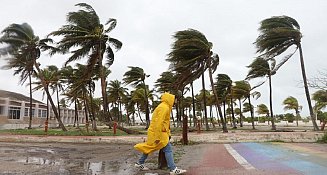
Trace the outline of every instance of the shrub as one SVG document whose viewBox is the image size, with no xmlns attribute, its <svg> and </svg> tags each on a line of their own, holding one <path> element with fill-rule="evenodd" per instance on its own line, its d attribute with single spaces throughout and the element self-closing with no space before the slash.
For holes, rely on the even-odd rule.
<svg viewBox="0 0 327 175">
<path fill-rule="evenodd" d="M 322 138 L 318 140 L 318 142 L 325 143 L 327 143 L 327 133 L 326 131 Z"/>
</svg>

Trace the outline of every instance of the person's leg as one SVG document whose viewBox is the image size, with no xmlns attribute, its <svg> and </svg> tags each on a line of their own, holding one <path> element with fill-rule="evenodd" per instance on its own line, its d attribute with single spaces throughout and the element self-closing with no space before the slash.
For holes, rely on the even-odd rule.
<svg viewBox="0 0 327 175">
<path fill-rule="evenodd" d="M 147 160 L 148 155 L 146 154 L 142 154 L 142 155 L 138 161 L 139 162 L 135 163 L 135 167 L 139 168 L 141 170 L 149 170 L 149 168 L 148 168 L 144 165 L 146 158 Z"/>
<path fill-rule="evenodd" d="M 171 171 L 175 169 L 176 168 L 176 164 L 175 166 L 173 155 L 172 148 L 172 146 L 170 142 L 163 148 L 163 151 L 165 154 L 166 159 L 168 166 L 170 170 Z"/>
<path fill-rule="evenodd" d="M 146 159 L 147 159 L 148 155 L 143 153 L 138 162 L 140 164 L 144 164 Z"/>
</svg>

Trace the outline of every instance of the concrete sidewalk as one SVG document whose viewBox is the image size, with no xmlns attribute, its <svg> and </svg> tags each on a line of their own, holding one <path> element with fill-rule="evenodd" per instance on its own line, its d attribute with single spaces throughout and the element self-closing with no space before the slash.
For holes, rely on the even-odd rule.
<svg viewBox="0 0 327 175">
<path fill-rule="evenodd" d="M 250 142 L 263 142 L 272 141 L 295 142 L 315 142 L 325 134 L 322 132 L 310 132 L 312 131 L 304 132 L 260 132 L 238 131 L 233 131 L 228 133 L 215 132 L 205 133 L 188 133 L 188 137 L 189 141 L 193 142 L 206 143 L 227 143 Z M 70 143 L 108 143 L 133 144 L 137 143 L 144 142 L 146 138 L 146 135 L 120 136 L 48 136 L 26 135 L 15 135 L 5 134 L 0 136 L 0 142 L 47 142 Z M 176 142 L 181 140 L 182 136 L 173 136 L 172 139 Z"/>
</svg>

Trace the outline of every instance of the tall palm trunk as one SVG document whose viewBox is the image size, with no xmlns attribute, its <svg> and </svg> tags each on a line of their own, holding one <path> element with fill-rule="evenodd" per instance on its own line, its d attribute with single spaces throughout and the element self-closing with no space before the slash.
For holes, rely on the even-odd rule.
<svg viewBox="0 0 327 175">
<path fill-rule="evenodd" d="M 252 106 L 250 98 L 250 96 L 248 96 L 248 100 L 250 107 L 251 121 L 252 119 L 251 123 L 252 121 L 252 129 L 255 129 L 254 120 L 254 115 Z"/>
<path fill-rule="evenodd" d="M 193 117 L 193 124 L 195 128 L 197 120 L 196 118 L 195 103 L 194 93 L 193 82 L 190 83 L 191 88 L 192 98 L 192 103 Z"/>
<path fill-rule="evenodd" d="M 210 65 L 209 67 L 209 73 L 210 81 L 212 89 L 213 92 L 215 97 L 216 103 L 218 109 L 219 115 L 222 123 L 222 127 L 224 128 L 222 128 L 224 133 L 228 132 L 226 124 L 226 122 L 224 122 L 222 111 L 221 109 L 219 100 L 217 92 L 215 88 L 212 74 L 212 69 Z M 209 57 L 209 63 L 211 63 L 211 57 Z"/>
<path fill-rule="evenodd" d="M 295 110 L 296 114 L 296 122 L 298 128 L 298 120 L 300 117 L 299 111 L 297 109 Z"/>
<path fill-rule="evenodd" d="M 32 88 L 31 75 L 31 71 L 29 71 L 29 81 L 30 95 L 30 99 L 28 100 L 30 100 L 29 115 L 29 125 L 28 129 L 32 129 Z"/>
<path fill-rule="evenodd" d="M 205 114 L 204 117 L 204 119 L 207 132 L 209 129 L 208 119 L 207 115 L 206 102 L 206 93 L 205 93 L 206 91 L 205 86 L 204 71 L 204 67 L 203 65 L 202 79 L 202 83 L 203 97 L 204 113 Z"/>
<path fill-rule="evenodd" d="M 306 75 L 304 63 L 304 60 L 302 50 L 302 48 L 300 42 L 298 45 L 300 54 L 300 58 L 302 74 L 303 80 L 305 91 L 306 96 L 308 104 L 310 115 L 313 125 L 315 131 L 318 131 L 319 129 L 315 119 L 312 106 L 310 97 L 310 93 L 308 87 Z"/>
<path fill-rule="evenodd" d="M 56 84 L 56 91 L 57 99 L 58 109 L 58 113 L 60 119 L 61 117 L 61 113 L 60 106 L 59 93 L 58 87 Z"/>
<path fill-rule="evenodd" d="M 271 79 L 271 75 L 270 71 L 268 76 L 269 82 L 269 87 L 270 101 L 270 114 L 272 125 L 272 130 L 276 130 L 276 128 L 274 118 L 273 112 L 272 99 L 272 90 Z"/>
<path fill-rule="evenodd" d="M 110 115 L 108 108 L 107 95 L 106 91 L 106 87 L 107 87 L 105 74 L 104 70 L 104 66 L 102 64 L 103 59 L 103 55 L 104 51 L 102 51 L 101 42 L 100 40 L 99 42 L 99 46 L 98 50 L 99 58 L 99 66 L 101 86 L 101 90 L 103 102 L 103 109 L 104 117 L 106 118 L 108 117 L 109 119 L 112 118 L 106 115 Z"/>
<path fill-rule="evenodd" d="M 242 118 L 242 106 L 241 99 L 238 99 L 239 101 L 240 117 L 240 127 L 243 127 Z"/>
<path fill-rule="evenodd" d="M 233 128 L 236 129 L 237 128 L 235 118 L 234 110 L 234 106 L 233 102 L 234 104 L 233 100 L 233 96 L 232 94 L 230 100 L 231 104 L 231 108 L 232 120 Z"/>
<path fill-rule="evenodd" d="M 79 127 L 79 120 L 78 107 L 79 102 L 77 98 L 76 101 L 75 107 L 76 109 L 75 108 L 76 118 L 76 123 L 78 129 Z"/>
<path fill-rule="evenodd" d="M 57 111 L 57 109 L 54 103 L 50 94 L 47 86 L 45 82 L 45 80 L 42 73 L 41 72 L 39 65 L 36 61 L 36 59 L 34 59 L 34 66 L 36 67 L 38 74 L 38 75 L 41 80 L 42 86 L 43 86 L 48 98 L 51 105 L 56 118 L 57 118 L 58 124 L 59 122 L 59 128 L 60 126 L 63 131 L 67 131 L 67 130 L 59 117 L 59 115 Z"/>
<path fill-rule="evenodd" d="M 93 106 L 93 99 L 92 95 L 91 82 L 89 84 L 89 89 L 90 101 L 90 105 L 92 116 L 92 126 L 93 130 L 97 130 L 97 128 L 95 118 L 95 112 Z"/>
<path fill-rule="evenodd" d="M 88 107 L 86 98 L 84 90 L 82 91 L 83 97 L 84 107 L 85 117 L 85 121 L 86 119 L 85 124 L 85 126 L 88 134 L 89 132 L 89 123 L 88 110 L 89 108 Z"/>
<path fill-rule="evenodd" d="M 145 93 L 145 99 L 146 97 L 145 101 L 146 105 L 145 103 L 146 107 L 145 105 L 146 109 L 146 130 L 148 128 L 150 124 L 149 107 L 148 94 L 146 86 L 144 80 L 143 82 Z"/>
</svg>

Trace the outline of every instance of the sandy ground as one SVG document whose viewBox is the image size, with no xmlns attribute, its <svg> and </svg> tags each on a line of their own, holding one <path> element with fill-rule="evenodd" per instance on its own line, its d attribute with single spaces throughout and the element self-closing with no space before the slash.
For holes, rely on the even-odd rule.
<svg viewBox="0 0 327 175">
<path fill-rule="evenodd" d="M 109 175 L 113 174 L 124 175 L 164 174 L 168 174 L 169 170 L 161 170 L 157 169 L 157 153 L 150 155 L 147 161 L 147 165 L 152 171 L 139 172 L 134 166 L 134 163 L 138 160 L 140 153 L 133 149 L 133 144 L 80 144 L 58 143 L 8 143 L 0 142 L 0 174 L 28 174 L 69 175 L 76 175 L 80 174 L 97 175 L 104 174 Z M 184 147 L 176 145 L 174 146 L 175 158 L 178 162 L 184 154 L 191 147 Z M 188 162 L 188 161 L 183 158 L 183 161 Z M 193 160 L 197 160 L 190 157 L 189 158 Z"/>
</svg>

